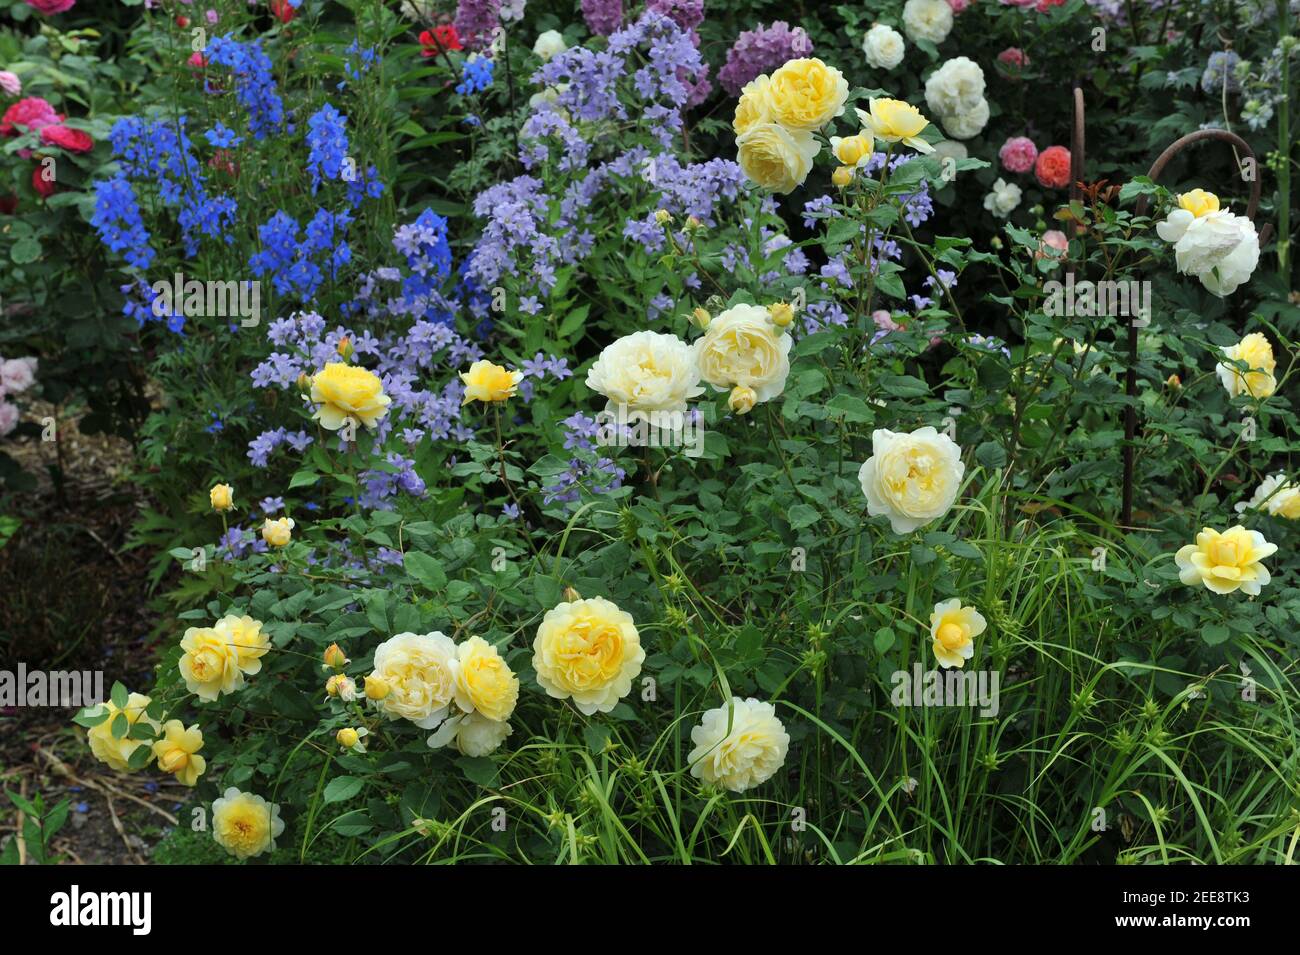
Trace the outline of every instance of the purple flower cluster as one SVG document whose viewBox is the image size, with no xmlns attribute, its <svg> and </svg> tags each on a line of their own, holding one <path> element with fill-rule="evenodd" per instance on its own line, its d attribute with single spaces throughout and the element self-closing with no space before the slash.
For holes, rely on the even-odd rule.
<svg viewBox="0 0 1300 955">
<path fill-rule="evenodd" d="M 609 36 L 621 27 L 623 18 L 623 7 L 622 0 L 581 0 L 581 8 L 584 19 L 592 33 L 601 36 Z"/>
<path fill-rule="evenodd" d="M 785 21 L 776 21 L 767 27 L 761 26 L 741 34 L 727 53 L 726 62 L 717 76 L 724 89 L 733 96 L 738 96 L 744 86 L 756 77 L 776 69 L 789 60 L 809 56 L 813 51 L 812 41 L 801 27 L 791 29 Z"/>
<path fill-rule="evenodd" d="M 500 28 L 500 0 L 459 0 L 453 23 L 462 43 L 470 50 L 481 51 L 490 46 L 496 30 Z"/>
<path fill-rule="evenodd" d="M 543 484 L 543 503 L 548 506 L 558 503 L 572 506 L 580 501 L 584 493 L 595 495 L 606 493 L 622 486 L 626 473 L 612 458 L 598 454 L 596 439 L 600 429 L 598 421 L 579 411 L 563 421 L 562 435 L 565 449 L 577 452 L 569 460 L 567 468 L 551 475 Z"/>
<path fill-rule="evenodd" d="M 704 0 L 647 0 L 646 9 L 658 13 L 671 19 L 683 30 L 691 30 L 699 26 L 703 21 L 705 16 L 704 7 Z"/>
</svg>

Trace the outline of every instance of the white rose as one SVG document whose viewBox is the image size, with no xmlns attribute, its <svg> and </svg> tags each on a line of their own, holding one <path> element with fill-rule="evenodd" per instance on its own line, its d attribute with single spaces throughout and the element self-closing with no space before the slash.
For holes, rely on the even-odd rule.
<svg viewBox="0 0 1300 955">
<path fill-rule="evenodd" d="M 533 53 L 544 61 L 548 61 L 553 57 L 568 49 L 561 33 L 555 30 L 548 30 L 539 35 L 533 48 Z"/>
<path fill-rule="evenodd" d="M 907 0 L 903 10 L 903 22 L 905 33 L 913 40 L 927 40 L 935 44 L 943 43 L 953 26 L 953 13 L 946 0 Z"/>
<path fill-rule="evenodd" d="M 984 208 L 999 217 L 1005 218 L 1021 203 L 1022 193 L 1021 187 L 1013 183 L 1009 184 L 999 177 L 993 185 L 991 190 L 984 199 Z"/>
<path fill-rule="evenodd" d="M 873 432 L 873 454 L 860 468 L 859 479 L 868 503 L 868 511 L 871 516 L 887 515 L 895 534 L 907 534 L 947 513 L 954 503 L 964 475 L 961 449 L 947 436 L 928 426 L 906 434 L 879 429 Z"/>
<path fill-rule="evenodd" d="M 1178 271 L 1184 274 L 1195 275 L 1206 289 L 1221 297 L 1231 294 L 1250 277 L 1259 261 L 1259 242 L 1254 226 L 1247 218 L 1222 210 L 1213 211 L 1197 217 L 1187 210 L 1179 208 L 1171 212 L 1165 221 L 1157 225 L 1157 232 L 1162 239 L 1173 244 Z"/>
<path fill-rule="evenodd" d="M 1249 502 L 1238 502 L 1234 509 L 1240 514 L 1248 510 L 1256 510 L 1262 507 L 1269 515 L 1291 519 L 1300 519 L 1300 487 L 1289 481 L 1283 472 L 1265 478 L 1256 490 Z"/>
<path fill-rule="evenodd" d="M 772 705 L 752 698 L 743 700 L 734 696 L 730 703 L 708 711 L 704 714 L 700 725 L 691 730 L 691 741 L 695 744 L 688 757 L 692 776 L 734 792 L 742 792 L 771 778 L 784 765 L 790 740 Z"/>
<path fill-rule="evenodd" d="M 874 24 L 864 36 L 862 47 L 867 61 L 872 68 L 889 70 L 899 65 L 904 58 L 905 44 L 902 36 L 892 27 L 882 24 Z"/>
<path fill-rule="evenodd" d="M 951 115 L 943 118 L 941 124 L 948 135 L 955 139 L 969 139 L 979 134 L 984 128 L 989 120 L 990 110 L 987 100 L 981 99 L 974 108 L 968 111 Z"/>
<path fill-rule="evenodd" d="M 508 721 L 493 721 L 476 712 L 447 719 L 427 741 L 428 746 L 437 749 L 452 743 L 463 755 L 473 757 L 485 756 L 496 750 L 514 730 Z"/>
<path fill-rule="evenodd" d="M 648 331 L 641 331 L 618 339 L 604 349 L 587 373 L 586 386 L 608 398 L 606 410 L 616 414 L 621 404 L 630 412 L 686 412 L 688 399 L 704 393 L 692 346 L 671 334 Z"/>
<path fill-rule="evenodd" d="M 946 61 L 927 79 L 925 87 L 926 101 L 931 113 L 943 117 L 966 113 L 975 109 L 984 98 L 985 82 L 983 71 L 975 62 L 964 56 L 959 56 Z"/>
<path fill-rule="evenodd" d="M 701 377 L 720 391 L 729 391 L 738 385 L 753 389 L 757 404 L 781 395 L 790 368 L 788 357 L 793 341 L 789 334 L 778 330 L 771 320 L 767 309 L 756 305 L 742 304 L 728 309 L 713 319 L 703 337 L 693 343 Z"/>
<path fill-rule="evenodd" d="M 390 691 L 377 705 L 391 719 L 406 718 L 425 729 L 433 729 L 446 715 L 456 689 L 457 650 L 453 641 L 439 631 L 423 635 L 406 632 L 392 637 L 377 648 L 374 655 L 374 673 L 386 683 Z"/>
</svg>

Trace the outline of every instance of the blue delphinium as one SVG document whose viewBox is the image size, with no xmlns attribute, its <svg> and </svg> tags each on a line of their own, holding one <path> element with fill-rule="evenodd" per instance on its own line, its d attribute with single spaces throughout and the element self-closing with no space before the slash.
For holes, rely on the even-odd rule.
<svg viewBox="0 0 1300 955">
<path fill-rule="evenodd" d="M 465 61 L 462 71 L 461 81 L 456 87 L 456 92 L 462 95 L 470 95 L 490 87 L 493 81 L 494 61 L 482 56 L 476 56 Z"/>
<path fill-rule="evenodd" d="M 286 128 L 286 117 L 282 100 L 272 74 L 272 61 L 262 50 L 260 40 L 242 44 L 227 34 L 211 39 L 205 52 L 210 66 L 225 66 L 231 69 L 234 80 L 236 98 L 248 113 L 250 133 L 259 140 L 280 132 Z"/>
<path fill-rule="evenodd" d="M 134 190 L 124 174 L 119 174 L 115 177 L 95 183 L 96 203 L 91 222 L 109 249 L 122 254 L 130 266 L 143 270 L 152 264 L 155 254 L 151 246 L 151 236 L 143 223 Z"/>
<path fill-rule="evenodd" d="M 344 178 L 348 167 L 353 171 L 351 178 L 355 178 L 355 163 L 348 158 L 349 144 L 346 129 L 346 117 L 327 102 L 308 119 L 306 141 L 309 148 L 307 167 L 312 179 L 312 195 L 316 193 L 323 179 L 335 180 Z"/>
</svg>

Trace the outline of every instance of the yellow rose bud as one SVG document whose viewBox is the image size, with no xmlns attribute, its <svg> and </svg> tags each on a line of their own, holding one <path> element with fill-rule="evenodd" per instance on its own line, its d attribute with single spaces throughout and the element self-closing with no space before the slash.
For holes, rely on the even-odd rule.
<svg viewBox="0 0 1300 955">
<path fill-rule="evenodd" d="M 1263 333 L 1255 332 L 1246 335 L 1237 345 L 1223 348 L 1222 353 L 1229 362 L 1222 362 L 1216 368 L 1219 379 L 1231 398 L 1246 394 L 1256 398 L 1270 397 L 1275 391 L 1277 384 L 1274 374 L 1276 362 L 1271 344 Z M 1249 370 L 1243 372 L 1230 362 L 1244 362 Z"/>
<path fill-rule="evenodd" d="M 1214 194 L 1198 188 L 1178 196 L 1178 203 L 1181 208 L 1190 212 L 1198 219 L 1212 212 L 1219 211 L 1220 205 L 1218 197 Z"/>
<path fill-rule="evenodd" d="M 216 511 L 230 511 L 233 507 L 233 487 L 227 484 L 216 484 L 210 490 L 210 501 L 212 508 Z"/>
<path fill-rule="evenodd" d="M 695 324 L 702 330 L 707 330 L 711 320 L 711 316 L 708 310 L 702 307 L 696 307 L 692 313 L 692 318 Z"/>
<path fill-rule="evenodd" d="M 299 391 L 304 394 L 310 393 L 312 386 L 311 378 L 304 372 L 301 371 L 296 381 L 296 385 Z"/>
<path fill-rule="evenodd" d="M 757 400 L 756 392 L 752 388 L 742 385 L 736 385 L 729 394 L 728 405 L 733 412 L 739 415 L 745 414 L 752 410 Z"/>
<path fill-rule="evenodd" d="M 345 360 L 349 360 L 354 355 L 354 350 L 349 337 L 345 335 L 339 342 L 336 347 L 337 354 Z"/>
<path fill-rule="evenodd" d="M 686 219 L 685 227 L 687 231 L 694 232 L 704 227 L 700 219 L 693 215 Z"/>
<path fill-rule="evenodd" d="M 562 593 L 563 599 L 568 602 L 574 602 L 582 599 L 577 589 L 571 586 L 566 586 Z"/>
<path fill-rule="evenodd" d="M 833 154 L 844 166 L 857 167 L 863 165 L 869 160 L 874 150 L 873 136 L 869 130 L 864 130 L 856 135 L 849 137 L 832 137 L 830 143 Z"/>
<path fill-rule="evenodd" d="M 1176 374 L 1171 374 L 1166 381 L 1166 385 L 1173 390 L 1181 389 L 1182 385 L 1180 377 Z"/>
<path fill-rule="evenodd" d="M 832 174 L 832 182 L 836 187 L 845 188 L 853 182 L 854 174 L 854 168 L 847 166 L 838 166 Z"/>
<path fill-rule="evenodd" d="M 292 518 L 286 517 L 274 520 L 267 518 L 260 533 L 268 545 L 278 548 L 282 548 L 290 543 L 295 523 Z"/>
<path fill-rule="evenodd" d="M 783 302 L 778 302 L 768 307 L 768 311 L 773 323 L 779 327 L 784 327 L 789 325 L 793 321 L 794 315 L 794 309 L 790 304 Z"/>
<path fill-rule="evenodd" d="M 357 731 L 352 728 L 346 727 L 339 730 L 336 735 L 337 742 L 345 749 L 350 749 L 358 743 L 359 739 Z"/>
<path fill-rule="evenodd" d="M 386 680 L 376 674 L 371 674 L 365 678 L 365 694 L 368 699 L 375 701 L 382 700 L 390 694 L 390 688 Z"/>
<path fill-rule="evenodd" d="M 327 666 L 336 669 L 342 669 L 349 661 L 337 643 L 332 643 L 324 652 L 323 656 L 324 662 Z"/>
<path fill-rule="evenodd" d="M 465 386 L 463 405 L 472 401 L 493 402 L 503 402 L 515 395 L 517 387 L 523 376 L 523 371 L 510 371 L 487 360 L 480 360 L 473 363 L 468 371 L 460 373 L 460 377 Z"/>
</svg>

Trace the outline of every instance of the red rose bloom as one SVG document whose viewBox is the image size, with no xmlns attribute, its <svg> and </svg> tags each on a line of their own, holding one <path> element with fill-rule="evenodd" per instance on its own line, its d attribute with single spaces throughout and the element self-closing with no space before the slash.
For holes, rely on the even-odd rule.
<svg viewBox="0 0 1300 955">
<path fill-rule="evenodd" d="M 38 194 L 44 198 L 48 198 L 56 192 L 56 183 L 52 180 L 47 180 L 43 174 L 44 171 L 42 166 L 38 165 L 33 171 L 31 182 L 33 188 Z"/>
<path fill-rule="evenodd" d="M 20 131 L 14 128 L 20 124 L 30 130 L 38 130 L 61 121 L 63 117 L 55 112 L 48 102 L 39 97 L 29 97 L 17 101 L 7 109 L 0 120 L 0 135 L 7 136 L 19 135 Z"/>
<path fill-rule="evenodd" d="M 432 31 L 426 30 L 419 35 L 419 41 L 423 47 L 422 52 L 423 57 L 433 57 L 443 50 L 458 51 L 464 48 L 454 25 L 447 24 L 435 27 Z"/>
<path fill-rule="evenodd" d="M 288 0 L 271 0 L 270 5 L 270 11 L 281 23 L 286 24 L 290 23 L 297 15 L 297 10 L 291 6 Z"/>
<path fill-rule="evenodd" d="M 1071 182 L 1071 155 L 1065 147 L 1055 145 L 1047 148 L 1038 155 L 1034 170 L 1037 181 L 1046 188 L 1066 188 Z"/>
<path fill-rule="evenodd" d="M 55 124 L 41 128 L 41 139 L 44 144 L 57 146 L 70 152 L 79 153 L 89 152 L 93 147 L 94 141 L 85 131 L 75 130 L 60 124 Z"/>
</svg>

